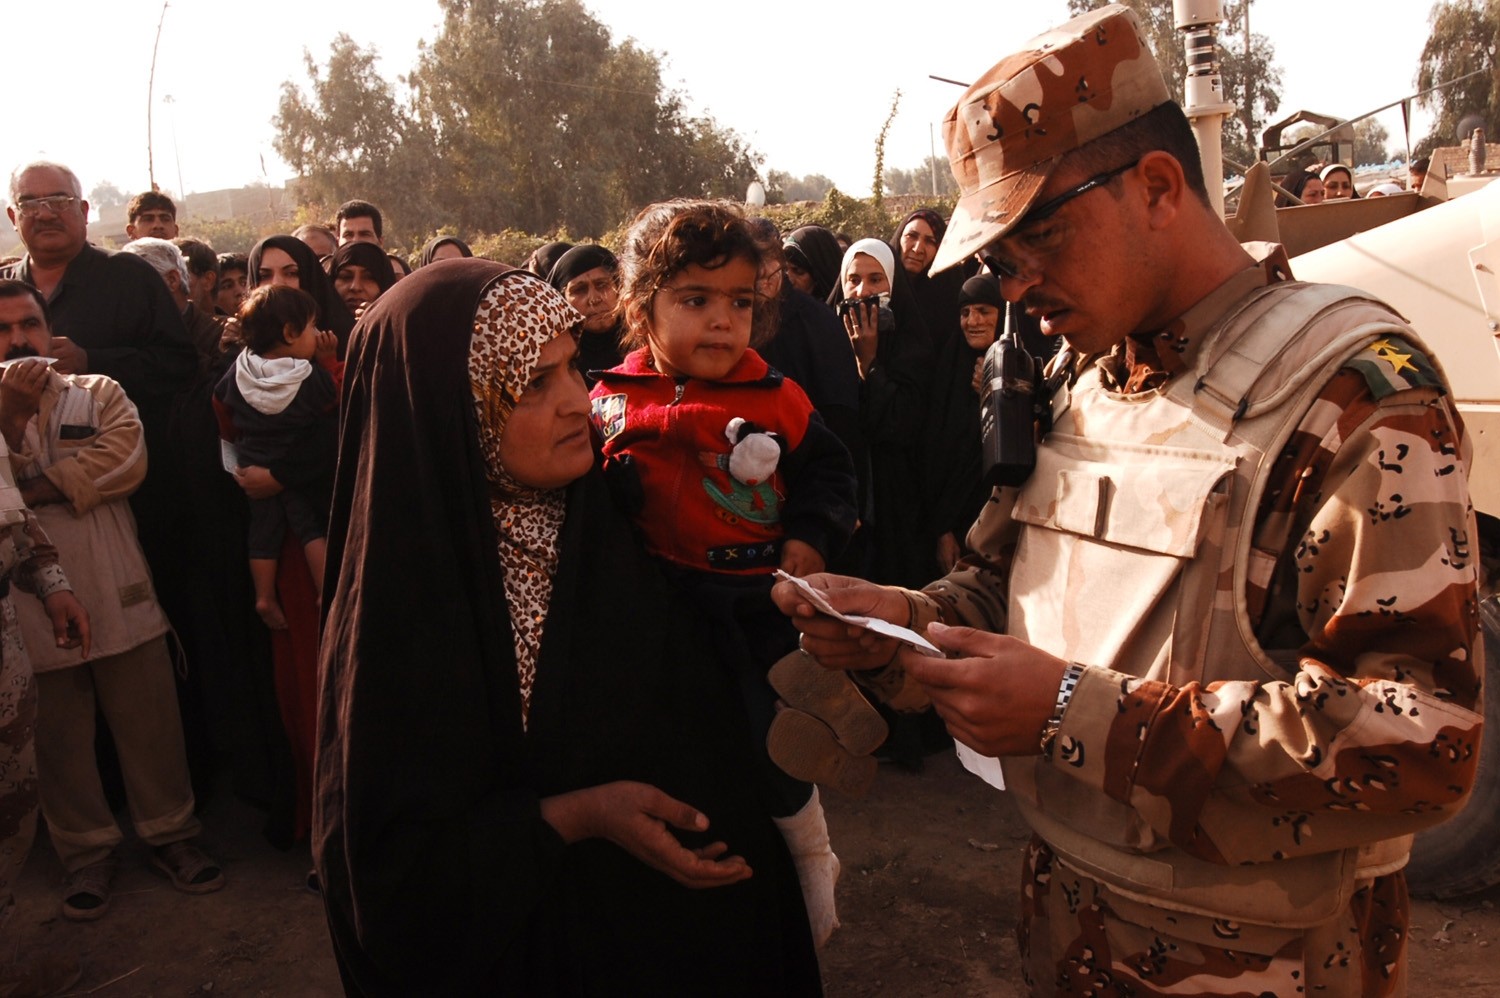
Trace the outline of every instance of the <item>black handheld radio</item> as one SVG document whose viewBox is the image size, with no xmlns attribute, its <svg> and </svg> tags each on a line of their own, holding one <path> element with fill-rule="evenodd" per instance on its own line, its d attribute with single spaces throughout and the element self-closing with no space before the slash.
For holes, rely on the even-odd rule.
<svg viewBox="0 0 1500 998">
<path fill-rule="evenodd" d="M 1012 317 L 1011 305 L 1007 303 L 1002 333 L 985 353 L 982 377 L 981 421 L 984 479 L 985 486 L 1015 486 L 1024 482 L 1035 468 L 1038 408 L 1044 401 L 1040 366 L 1019 340 Z"/>
</svg>

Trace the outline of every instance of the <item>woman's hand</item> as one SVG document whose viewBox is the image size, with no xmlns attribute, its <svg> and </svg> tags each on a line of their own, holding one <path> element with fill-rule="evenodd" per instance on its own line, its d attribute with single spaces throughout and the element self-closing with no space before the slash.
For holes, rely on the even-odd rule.
<svg viewBox="0 0 1500 998">
<path fill-rule="evenodd" d="M 234 474 L 236 480 L 250 499 L 270 499 L 284 490 L 284 486 L 264 467 L 251 465 L 236 468 Z"/>
<path fill-rule="evenodd" d="M 878 325 L 879 317 L 878 306 L 869 302 L 863 302 L 851 307 L 843 316 L 844 327 L 854 349 L 861 379 L 865 379 L 874 368 L 878 343 Z"/>
<path fill-rule="evenodd" d="M 753 871 L 742 857 L 728 854 L 727 844 L 719 841 L 697 849 L 686 849 L 668 830 L 668 826 L 700 832 L 710 827 L 706 816 L 652 786 L 634 781 L 619 781 L 546 798 L 541 801 L 542 816 L 568 844 L 592 837 L 611 841 L 648 866 L 693 889 L 724 886 L 749 878 Z"/>
</svg>

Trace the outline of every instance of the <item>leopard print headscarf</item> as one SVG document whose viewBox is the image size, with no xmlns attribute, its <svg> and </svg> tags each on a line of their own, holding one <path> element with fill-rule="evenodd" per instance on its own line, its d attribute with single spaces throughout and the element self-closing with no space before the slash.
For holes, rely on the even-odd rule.
<svg viewBox="0 0 1500 998">
<path fill-rule="evenodd" d="M 505 426 L 547 343 L 575 328 L 582 317 L 544 282 L 526 276 L 510 275 L 495 282 L 485 293 L 476 311 L 468 367 L 478 426 L 479 446 L 487 464 L 491 508 L 498 537 L 520 689 L 523 730 L 528 722 L 536 665 L 559 556 L 559 537 L 565 514 L 565 491 L 535 489 L 517 482 L 500 464 L 500 442 Z"/>
</svg>

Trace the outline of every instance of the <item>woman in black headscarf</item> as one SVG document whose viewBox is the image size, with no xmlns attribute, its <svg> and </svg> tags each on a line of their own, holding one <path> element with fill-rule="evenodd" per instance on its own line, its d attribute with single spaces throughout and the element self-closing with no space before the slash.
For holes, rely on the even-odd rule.
<svg viewBox="0 0 1500 998">
<path fill-rule="evenodd" d="M 288 627 L 271 632 L 273 674 L 277 704 L 290 752 L 296 788 L 288 805 L 282 793 L 272 803 L 272 822 L 267 832 L 273 843 L 284 846 L 306 837 L 311 815 L 318 644 L 318 600 L 300 543 L 288 531 L 278 563 L 277 593 Z M 248 279 L 252 289 L 266 283 L 298 287 L 310 294 L 319 305 L 318 328 L 334 332 L 339 342 L 339 356 L 343 356 L 355 319 L 336 294 L 314 251 L 294 236 L 279 235 L 263 238 L 250 251 Z M 304 436 L 295 448 L 269 467 L 245 466 L 235 471 L 235 479 L 250 499 L 272 498 L 286 488 L 312 488 L 327 475 L 326 456 L 331 444 L 332 433 Z"/>
<path fill-rule="evenodd" d="M 462 240 L 455 236 L 446 235 L 434 237 L 425 244 L 420 254 L 419 267 L 424 267 L 440 259 L 461 258 L 471 258 L 473 254 L 471 248 Z"/>
<path fill-rule="evenodd" d="M 546 277 L 547 282 L 563 296 L 584 318 L 578 345 L 578 366 L 591 389 L 598 378 L 592 374 L 618 366 L 622 360 L 621 338 L 624 329 L 623 316 L 619 307 L 619 263 L 614 254 L 603 246 L 582 244 L 570 248 L 559 257 Z"/>
<path fill-rule="evenodd" d="M 330 258 L 328 271 L 335 293 L 352 315 L 357 318 L 365 307 L 394 285 L 397 280 L 390 257 L 376 244 L 359 241 L 342 244 Z"/>
<path fill-rule="evenodd" d="M 859 374 L 852 347 L 839 318 L 824 299 L 815 298 L 801 290 L 787 277 L 791 267 L 789 254 L 778 230 L 768 218 L 753 218 L 748 221 L 763 257 L 756 291 L 777 307 L 777 323 L 765 339 L 753 338 L 752 345 L 771 366 L 796 382 L 806 393 L 827 426 L 838 436 L 852 456 L 863 453 L 864 446 L 859 427 Z"/>
<path fill-rule="evenodd" d="M 820 977 L 795 871 L 756 793 L 748 725 L 725 673 L 705 658 L 712 639 L 667 587 L 593 470 L 586 392 L 571 367 L 573 311 L 544 282 L 500 265 L 473 259 L 420 270 L 370 307 L 350 350 L 339 466 L 329 536 L 314 851 L 344 986 L 350 994 L 817 994 Z"/>
<path fill-rule="evenodd" d="M 911 289 L 913 300 L 934 343 L 939 349 L 959 333 L 957 296 L 965 278 L 963 268 L 955 266 L 935 275 L 931 273 L 931 267 L 946 230 L 946 222 L 939 213 L 930 209 L 916 209 L 897 226 L 890 245 Z"/>
<path fill-rule="evenodd" d="M 977 372 L 985 352 L 995 340 L 1005 310 L 998 279 L 994 275 L 984 274 L 967 279 L 959 293 L 961 332 L 939 346 L 932 411 L 930 415 L 924 479 L 938 535 L 937 560 L 941 571 L 949 572 L 962 554 L 962 542 L 989 494 L 981 483 L 980 387 Z"/>
<path fill-rule="evenodd" d="M 288 235 L 273 235 L 262 239 L 252 249 L 248 258 L 248 283 L 251 289 L 267 283 L 298 287 L 312 296 L 319 306 L 318 328 L 334 332 L 339 341 L 339 356 L 343 355 L 355 318 L 335 293 L 330 280 L 314 251 L 298 238 Z"/>
<path fill-rule="evenodd" d="M 821 301 L 828 299 L 838 281 L 843 250 L 833 232 L 821 226 L 810 225 L 797 228 L 787 235 L 783 243 L 787 266 L 787 278 L 794 287 Z"/>
<path fill-rule="evenodd" d="M 541 245 L 530 254 L 524 264 L 524 269 L 546 280 L 553 267 L 563 254 L 572 248 L 573 244 L 562 241 L 553 241 Z"/>
<path fill-rule="evenodd" d="M 1321 178 L 1316 170 L 1300 169 L 1283 180 L 1282 186 L 1293 198 L 1278 193 L 1275 203 L 1277 207 L 1288 207 L 1300 204 L 1319 204 L 1325 200 L 1326 195 Z"/>
</svg>

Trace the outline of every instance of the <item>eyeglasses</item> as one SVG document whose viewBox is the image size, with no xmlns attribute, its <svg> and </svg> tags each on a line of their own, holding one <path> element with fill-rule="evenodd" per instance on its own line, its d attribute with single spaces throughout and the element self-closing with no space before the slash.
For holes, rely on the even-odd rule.
<svg viewBox="0 0 1500 998">
<path fill-rule="evenodd" d="M 1136 167 L 1141 160 L 1137 159 L 1120 167 L 1098 174 L 1033 208 L 1004 236 L 989 245 L 978 254 L 982 263 L 998 276 L 1015 280 L 1027 280 L 1062 248 L 1069 230 L 1065 225 L 1045 226 L 1041 224 L 1049 220 L 1067 203 L 1105 184 Z M 1005 244 L 1012 244 L 1011 249 L 1018 248 L 1030 261 L 1026 264 L 1019 263 L 999 248 Z"/>
<path fill-rule="evenodd" d="M 80 199 L 66 195 L 53 195 L 41 197 L 20 199 L 15 206 L 18 212 L 25 217 L 36 217 L 44 211 L 53 214 L 61 214 L 70 210 Z"/>
</svg>

